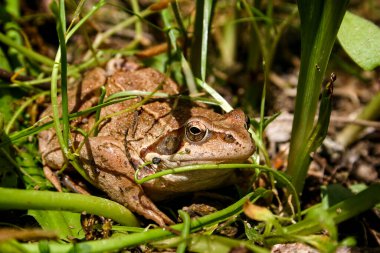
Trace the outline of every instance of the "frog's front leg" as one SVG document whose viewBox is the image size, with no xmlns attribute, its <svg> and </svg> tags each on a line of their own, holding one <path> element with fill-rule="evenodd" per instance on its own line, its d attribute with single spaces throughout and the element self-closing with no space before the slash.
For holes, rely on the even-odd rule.
<svg viewBox="0 0 380 253">
<path fill-rule="evenodd" d="M 126 155 L 125 148 L 123 144 L 113 138 L 105 136 L 90 137 L 80 151 L 80 156 L 88 175 L 95 182 L 96 186 L 108 194 L 110 198 L 124 205 L 148 219 L 151 219 L 161 226 L 172 224 L 174 222 L 158 209 L 155 205 L 145 194 L 141 186 L 134 181 L 134 169 L 130 164 Z"/>
</svg>

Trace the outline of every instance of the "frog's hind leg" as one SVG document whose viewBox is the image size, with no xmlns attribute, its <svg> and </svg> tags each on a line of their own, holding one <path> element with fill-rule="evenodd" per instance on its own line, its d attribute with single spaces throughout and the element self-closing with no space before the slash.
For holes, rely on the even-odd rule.
<svg viewBox="0 0 380 253">
<path fill-rule="evenodd" d="M 162 227 L 173 223 L 173 221 L 157 208 L 155 204 L 146 196 L 141 186 L 134 181 L 134 175 L 135 171 L 128 161 L 123 143 L 116 140 L 112 137 L 106 136 L 89 137 L 84 146 L 80 151 L 80 156 L 87 173 L 99 189 L 103 190 L 112 199 L 126 206 L 132 211 L 136 212 L 146 218 L 154 221 Z"/>
<path fill-rule="evenodd" d="M 40 136 L 39 140 L 41 156 L 43 165 L 43 171 L 45 176 L 52 184 L 57 191 L 62 192 L 62 185 L 74 192 L 89 195 L 87 190 L 70 179 L 69 175 L 65 175 L 61 176 L 57 175 L 57 171 L 61 170 L 65 165 L 66 161 L 59 145 L 58 140 L 54 132 L 48 130 L 44 135 Z"/>
<path fill-rule="evenodd" d="M 43 167 L 43 171 L 45 176 L 52 184 L 57 191 L 62 192 L 62 187 L 58 176 L 54 171 L 60 170 L 64 164 L 65 160 L 62 152 L 59 145 L 58 140 L 54 132 L 50 130 L 43 131 L 39 135 L 39 148 L 41 155 Z"/>
<path fill-rule="evenodd" d="M 100 187 L 114 200 L 124 205 L 132 211 L 137 213 L 143 216 L 148 219 L 152 220 L 162 227 L 166 227 L 168 225 L 174 224 L 174 222 L 158 209 L 154 203 L 146 196 L 142 188 L 129 178 L 122 176 L 107 175 L 103 174 L 104 177 L 111 182 L 112 187 L 105 189 L 105 187 Z"/>
</svg>

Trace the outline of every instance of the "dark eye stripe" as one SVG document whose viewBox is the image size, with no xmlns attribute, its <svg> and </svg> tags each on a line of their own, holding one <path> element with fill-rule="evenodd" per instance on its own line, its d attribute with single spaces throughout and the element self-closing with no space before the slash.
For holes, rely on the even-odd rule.
<svg viewBox="0 0 380 253">
<path fill-rule="evenodd" d="M 157 153 L 161 155 L 170 155 L 175 153 L 181 148 L 182 144 L 183 133 L 180 132 L 182 131 L 177 130 L 173 131 L 162 137 L 154 143 L 145 149 L 141 150 L 140 155 L 141 158 L 145 158 L 146 154 L 153 152 L 153 153 Z"/>
</svg>

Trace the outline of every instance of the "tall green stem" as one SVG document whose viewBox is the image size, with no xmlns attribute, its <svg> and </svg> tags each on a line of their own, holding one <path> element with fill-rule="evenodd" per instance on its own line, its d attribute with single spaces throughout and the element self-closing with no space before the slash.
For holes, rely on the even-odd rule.
<svg viewBox="0 0 380 253">
<path fill-rule="evenodd" d="M 298 193 L 302 191 L 305 179 L 310 162 L 309 153 L 305 148 L 313 130 L 314 120 L 316 113 L 321 86 L 325 73 L 327 65 L 336 36 L 345 12 L 349 0 L 339 0 L 335 1 L 323 0 L 299 0 L 298 5 L 301 21 L 301 64 L 300 73 L 297 90 L 295 113 L 293 124 L 287 173 L 291 176 Z"/>
<path fill-rule="evenodd" d="M 59 39 L 61 55 L 61 63 L 60 67 L 61 71 L 61 85 L 62 107 L 63 133 L 63 139 L 67 147 L 69 147 L 69 138 L 70 140 L 69 132 L 70 130 L 68 114 L 69 114 L 68 109 L 68 105 L 67 82 L 67 58 L 66 41 L 65 37 L 66 31 L 66 21 L 65 8 L 65 4 L 64 0 L 60 0 L 59 7 L 59 19 L 57 19 L 57 32 Z"/>
</svg>

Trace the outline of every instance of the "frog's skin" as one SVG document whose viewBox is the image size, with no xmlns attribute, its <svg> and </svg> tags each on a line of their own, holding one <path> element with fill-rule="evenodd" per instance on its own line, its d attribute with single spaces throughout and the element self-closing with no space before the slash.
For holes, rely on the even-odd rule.
<svg viewBox="0 0 380 253">
<path fill-rule="evenodd" d="M 230 181 L 231 170 L 209 170 L 169 175 L 145 183 L 141 186 L 134 182 L 135 170 L 141 167 L 139 178 L 164 169 L 193 164 L 242 162 L 254 152 L 254 145 L 247 129 L 246 117 L 241 110 L 235 110 L 223 115 L 206 108 L 178 99 L 153 99 L 137 109 L 117 115 L 101 123 L 98 135 L 88 137 L 79 153 L 79 159 L 88 175 L 99 189 L 107 193 L 109 197 L 162 226 L 173 222 L 156 207 L 152 200 L 161 200 L 180 193 L 207 189 L 220 186 Z M 101 86 L 106 86 L 106 97 L 117 92 L 128 90 L 155 91 L 161 85 L 158 91 L 172 95 L 179 94 L 179 86 L 163 74 L 151 68 L 139 68 L 131 64 L 110 74 L 100 67 L 87 72 L 80 84 L 69 90 L 69 109 L 71 113 L 86 109 L 97 104 Z M 39 133 L 39 145 L 44 165 L 52 169 L 61 169 L 65 162 L 54 129 L 52 128 Z M 85 132 L 92 128 L 96 117 L 92 114 L 72 120 L 71 142 L 75 149 L 84 138 L 75 128 L 81 127 Z M 101 117 L 124 110 L 142 99 L 136 98 L 102 108 Z M 40 117 L 51 116 L 51 106 Z"/>
</svg>

